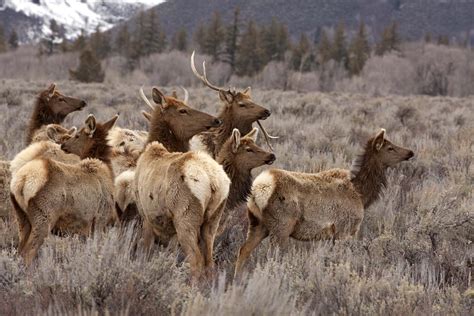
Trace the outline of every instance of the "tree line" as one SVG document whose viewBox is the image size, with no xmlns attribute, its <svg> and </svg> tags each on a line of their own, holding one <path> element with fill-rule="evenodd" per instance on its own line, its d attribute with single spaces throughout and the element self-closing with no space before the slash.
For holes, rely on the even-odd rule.
<svg viewBox="0 0 474 316">
<path fill-rule="evenodd" d="M 224 23 L 219 12 L 215 12 L 209 21 L 198 26 L 194 34 L 189 35 L 185 29 L 179 29 L 172 35 L 166 34 L 155 11 L 140 12 L 133 27 L 125 23 L 119 26 L 115 33 L 102 31 L 99 26 L 89 37 L 83 31 L 72 42 L 66 39 L 64 29 L 54 20 L 50 21 L 48 35 L 41 39 L 38 50 L 40 56 L 71 51 L 81 52 L 79 68 L 71 72 L 71 78 L 83 81 L 102 81 L 104 77 L 100 61 L 114 54 L 125 57 L 124 71 L 131 71 L 137 66 L 141 58 L 154 54 L 171 50 L 186 51 L 192 47 L 197 49 L 199 53 L 209 55 L 214 62 L 222 62 L 228 64 L 232 73 L 241 76 L 253 76 L 261 72 L 269 62 L 285 62 L 293 71 L 306 72 L 324 68 L 328 62 L 333 61 L 345 69 L 351 76 L 360 74 L 366 62 L 372 54 L 383 55 L 389 52 L 400 50 L 401 40 L 396 22 L 392 22 L 384 29 L 378 42 L 371 44 L 368 38 L 366 25 L 361 21 L 356 32 L 350 38 L 343 22 L 338 23 L 333 30 L 322 28 L 315 30 L 313 38 L 304 33 L 295 41 L 292 41 L 286 25 L 273 18 L 268 25 L 259 25 L 254 20 L 241 20 L 240 11 L 237 7 L 228 23 Z M 18 36 L 14 29 L 7 39 L 0 24 L 0 52 L 18 48 Z M 438 36 L 438 44 L 449 45 L 449 38 L 445 36 Z M 425 42 L 433 42 L 432 36 L 428 33 L 425 37 Z"/>
</svg>

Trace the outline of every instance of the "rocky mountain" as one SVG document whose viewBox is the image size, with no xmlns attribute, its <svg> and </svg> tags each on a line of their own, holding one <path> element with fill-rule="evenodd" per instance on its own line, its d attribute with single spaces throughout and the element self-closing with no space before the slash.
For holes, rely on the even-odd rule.
<svg viewBox="0 0 474 316">
<path fill-rule="evenodd" d="M 48 0 L 0 0 L 0 22 L 6 30 L 7 34 L 14 28 L 19 35 L 21 42 L 27 42 L 36 41 L 43 36 L 48 34 L 50 21 L 54 18 L 63 29 L 67 38 L 74 38 L 84 29 L 86 33 L 93 32 L 98 25 L 103 30 L 109 29 L 118 23 L 128 19 L 140 10 L 144 10 L 162 2 L 164 0 Z"/>
<path fill-rule="evenodd" d="M 303 32 L 313 36 L 320 27 L 330 28 L 335 27 L 339 21 L 343 21 L 347 28 L 354 30 L 357 24 L 362 20 L 368 25 L 372 40 L 377 39 L 384 27 L 392 21 L 398 21 L 401 34 L 404 39 L 409 40 L 419 39 L 429 33 L 434 37 L 441 35 L 464 40 L 468 31 L 474 37 L 474 1 L 465 0 L 319 0 L 169 0 L 149 10 L 155 10 L 168 34 L 172 34 L 183 27 L 193 34 L 199 24 L 209 21 L 213 13 L 219 11 L 226 23 L 231 21 L 234 8 L 239 6 L 242 20 L 252 19 L 258 23 L 263 24 L 268 23 L 273 17 L 288 25 L 291 36 L 296 37 Z M 132 28 L 136 23 L 136 18 L 130 21 Z"/>
</svg>

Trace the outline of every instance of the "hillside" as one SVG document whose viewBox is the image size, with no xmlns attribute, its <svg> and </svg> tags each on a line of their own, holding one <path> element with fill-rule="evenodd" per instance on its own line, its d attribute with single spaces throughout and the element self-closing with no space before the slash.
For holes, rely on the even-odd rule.
<svg viewBox="0 0 474 316">
<path fill-rule="evenodd" d="M 288 25 L 290 33 L 295 37 L 303 31 L 313 36 L 318 27 L 333 27 L 341 20 L 351 29 L 361 20 L 368 24 L 373 40 L 390 21 L 399 21 L 401 34 L 404 39 L 413 40 L 421 38 L 428 32 L 434 36 L 445 35 L 464 41 L 468 30 L 474 37 L 474 2 L 459 0 L 444 1 L 430 0 L 293 0 L 211 0 L 204 1 L 184 0 L 170 0 L 150 9 L 156 11 L 167 33 L 172 34 L 183 26 L 192 34 L 199 24 L 208 21 L 215 11 L 220 12 L 223 17 L 224 21 L 229 21 L 235 7 L 240 7 L 242 19 L 252 19 L 261 24 L 267 23 L 274 17 Z M 132 19 L 130 23 L 134 25 L 136 20 Z"/>
</svg>

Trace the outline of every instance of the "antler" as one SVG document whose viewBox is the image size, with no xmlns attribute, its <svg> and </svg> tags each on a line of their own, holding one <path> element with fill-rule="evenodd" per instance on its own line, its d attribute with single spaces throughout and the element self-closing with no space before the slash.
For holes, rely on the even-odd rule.
<svg viewBox="0 0 474 316">
<path fill-rule="evenodd" d="M 257 123 L 262 131 L 263 134 L 266 142 L 271 151 L 275 151 L 274 150 L 270 143 L 270 139 L 277 139 L 280 137 L 277 137 L 269 135 L 263 126 L 260 122 L 261 121 L 257 120 Z"/>
<path fill-rule="evenodd" d="M 184 93 L 184 103 L 187 104 L 189 99 L 189 93 L 183 86 L 179 86 L 183 89 Z"/>
<path fill-rule="evenodd" d="M 154 107 L 146 96 L 143 90 L 143 85 L 139 90 L 140 95 L 141 97 L 148 106 L 154 111 L 155 109 L 155 107 Z"/>
<path fill-rule="evenodd" d="M 194 58 L 195 54 L 195 51 L 194 50 L 191 56 L 191 67 L 193 72 L 195 76 L 201 80 L 205 85 L 212 89 L 216 91 L 227 91 L 226 89 L 218 87 L 210 83 L 207 78 L 206 72 L 205 61 L 203 63 L 203 75 L 200 75 L 197 71 L 195 66 L 195 62 Z"/>
</svg>

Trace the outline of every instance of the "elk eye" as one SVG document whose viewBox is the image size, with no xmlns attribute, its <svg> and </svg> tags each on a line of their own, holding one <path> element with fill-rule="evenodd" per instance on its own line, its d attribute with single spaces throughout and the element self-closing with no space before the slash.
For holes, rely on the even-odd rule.
<svg viewBox="0 0 474 316">
<path fill-rule="evenodd" d="M 393 147 L 389 147 L 388 150 L 389 151 L 394 151 L 394 148 Z"/>
<path fill-rule="evenodd" d="M 59 98 L 58 99 L 59 102 L 64 102 L 65 100 L 65 99 L 61 97 Z"/>
<path fill-rule="evenodd" d="M 178 111 L 182 114 L 187 114 L 187 110 L 185 109 L 181 109 Z"/>
<path fill-rule="evenodd" d="M 240 108 L 241 107 L 245 107 L 247 105 L 244 103 L 239 103 Z"/>
<path fill-rule="evenodd" d="M 247 152 L 254 152 L 252 148 L 248 147 L 246 149 Z"/>
</svg>

